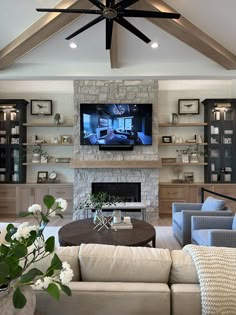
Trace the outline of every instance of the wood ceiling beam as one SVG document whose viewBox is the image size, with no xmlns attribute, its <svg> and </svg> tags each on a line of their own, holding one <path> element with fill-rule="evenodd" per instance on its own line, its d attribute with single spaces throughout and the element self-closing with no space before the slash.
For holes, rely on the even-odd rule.
<svg viewBox="0 0 236 315">
<path fill-rule="evenodd" d="M 29 52 L 39 45 L 41 44 L 60 31 L 74 21 L 80 18 L 83 14 L 63 13 L 46 13 L 33 24 L 10 43 L 0 51 L 0 69 L 4 69 Z M 63 0 L 54 8 L 72 8 L 89 9 L 93 7 L 88 1 L 84 0 Z"/>
<path fill-rule="evenodd" d="M 117 23 L 113 23 L 112 41 L 112 43 L 111 48 L 109 52 L 110 56 L 110 61 L 111 69 L 115 69 L 119 68 L 118 57 L 118 37 L 117 32 L 118 27 Z"/>
<path fill-rule="evenodd" d="M 152 23 L 175 37 L 188 45 L 222 66 L 228 70 L 236 70 L 236 56 L 203 31 L 194 25 L 189 21 L 181 15 L 180 19 L 176 20 L 166 19 L 150 18 L 146 19 Z M 174 9 L 167 5 L 164 1 L 160 0 L 143 0 L 134 5 L 136 9 L 150 10 L 153 11 L 153 10 L 169 12 L 176 12 Z"/>
</svg>

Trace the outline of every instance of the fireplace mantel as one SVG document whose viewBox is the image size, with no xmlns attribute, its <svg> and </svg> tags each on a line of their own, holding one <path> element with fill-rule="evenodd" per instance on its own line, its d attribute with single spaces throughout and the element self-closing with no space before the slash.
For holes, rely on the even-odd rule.
<svg viewBox="0 0 236 315">
<path fill-rule="evenodd" d="M 125 169 L 125 168 L 129 169 L 134 168 L 138 168 L 147 169 L 154 168 L 154 169 L 163 167 L 162 166 L 162 164 L 160 160 L 72 160 L 70 163 L 70 168 L 86 169 L 87 168 L 103 168 L 101 169 L 107 168 L 111 169 L 112 168 L 121 168 Z"/>
</svg>

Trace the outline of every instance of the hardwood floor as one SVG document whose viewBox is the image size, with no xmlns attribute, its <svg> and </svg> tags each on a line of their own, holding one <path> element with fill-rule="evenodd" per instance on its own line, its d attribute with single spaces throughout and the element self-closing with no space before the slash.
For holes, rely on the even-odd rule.
<svg viewBox="0 0 236 315">
<path fill-rule="evenodd" d="M 171 216 L 165 216 L 167 217 L 162 217 L 158 219 L 153 222 L 152 223 L 156 230 L 156 247 L 159 248 L 167 248 L 171 250 L 176 249 L 180 249 L 182 248 L 174 236 L 173 233 L 171 224 L 172 224 L 171 220 Z M 0 222 L 9 222 L 14 223 L 19 222 L 23 222 L 27 221 L 32 224 L 36 223 L 32 220 L 33 219 L 28 217 L 26 218 L 15 217 L 9 216 L 0 216 Z M 49 223 L 48 226 L 62 226 L 68 223 L 72 222 L 72 218 L 70 217 L 65 216 L 63 219 L 56 217 L 51 218 Z"/>
</svg>

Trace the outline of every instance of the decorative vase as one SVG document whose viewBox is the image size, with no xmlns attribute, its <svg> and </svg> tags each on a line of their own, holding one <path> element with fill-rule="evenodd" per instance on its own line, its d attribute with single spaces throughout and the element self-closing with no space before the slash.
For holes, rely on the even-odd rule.
<svg viewBox="0 0 236 315">
<path fill-rule="evenodd" d="M 103 216 L 102 209 L 96 209 L 94 215 L 93 219 L 93 223 L 96 225 L 100 223 L 101 223 L 102 219 L 103 221 Z"/>
<path fill-rule="evenodd" d="M 41 159 L 41 154 L 35 153 L 33 153 L 32 156 L 32 163 L 40 163 Z"/>
<path fill-rule="evenodd" d="M 11 289 L 6 288 L 2 289 L 0 287 L 0 313 L 6 315 L 33 315 L 35 311 L 36 301 L 36 297 L 34 292 L 30 285 L 21 287 L 21 290 L 25 296 L 27 301 L 25 306 L 21 309 L 16 309 L 13 304 L 12 298 L 13 294 L 13 290 Z"/>
</svg>

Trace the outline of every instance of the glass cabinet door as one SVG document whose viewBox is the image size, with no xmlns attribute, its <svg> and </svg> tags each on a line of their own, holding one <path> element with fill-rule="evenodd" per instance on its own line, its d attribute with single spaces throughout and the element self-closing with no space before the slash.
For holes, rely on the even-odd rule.
<svg viewBox="0 0 236 315">
<path fill-rule="evenodd" d="M 208 142 L 207 154 L 208 158 L 208 164 L 205 168 L 205 182 L 217 182 L 224 183 L 231 182 L 236 182 L 236 146 L 235 132 L 236 128 L 236 99 L 225 100 L 221 99 L 207 99 L 202 102 L 205 106 L 204 113 L 205 121 L 208 125 L 205 129 L 205 141 Z"/>
<path fill-rule="evenodd" d="M 26 121 L 26 106 L 28 102 L 24 100 L 0 100 L 0 182 L 9 183 L 18 183 L 25 182 L 26 174 L 25 166 L 23 166 L 24 156 L 23 143 L 26 142 L 26 129 L 23 125 Z"/>
</svg>

